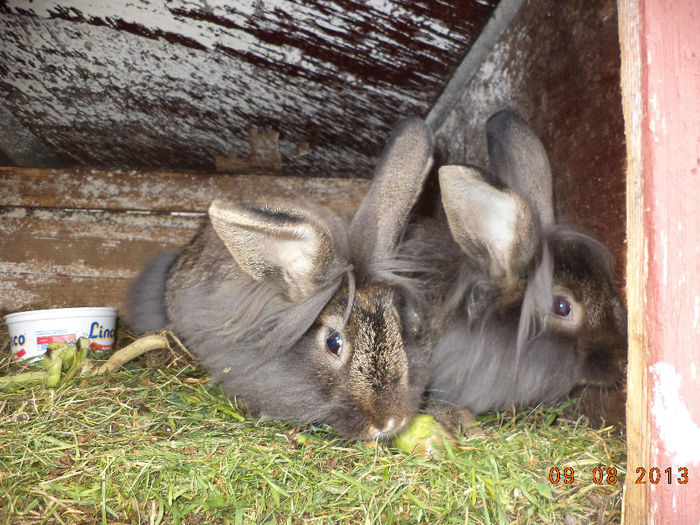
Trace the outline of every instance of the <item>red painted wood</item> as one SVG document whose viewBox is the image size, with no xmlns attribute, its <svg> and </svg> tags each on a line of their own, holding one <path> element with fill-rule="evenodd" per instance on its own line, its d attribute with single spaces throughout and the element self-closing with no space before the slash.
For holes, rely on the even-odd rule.
<svg viewBox="0 0 700 525">
<path fill-rule="evenodd" d="M 644 209 L 643 226 L 647 260 L 645 288 L 646 304 L 643 320 L 648 344 L 647 377 L 648 421 L 650 430 L 647 465 L 628 465 L 628 476 L 636 476 L 636 467 L 664 469 L 671 466 L 674 474 L 680 466 L 688 469 L 690 481 L 685 484 L 663 482 L 649 486 L 649 522 L 657 524 L 699 523 L 700 517 L 700 352 L 700 212 L 698 206 L 700 192 L 700 4 L 697 0 L 640 0 L 642 77 L 642 190 Z"/>
</svg>

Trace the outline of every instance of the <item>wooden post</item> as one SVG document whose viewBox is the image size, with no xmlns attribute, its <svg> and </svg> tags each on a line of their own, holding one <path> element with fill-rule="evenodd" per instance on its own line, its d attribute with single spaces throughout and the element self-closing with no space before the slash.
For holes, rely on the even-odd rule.
<svg viewBox="0 0 700 525">
<path fill-rule="evenodd" d="M 698 523 L 700 517 L 700 326 L 700 67 L 700 4 L 695 0 L 618 0 L 622 58 L 622 82 L 628 158 L 627 211 L 628 259 L 627 277 L 630 349 L 627 410 L 628 456 L 624 515 L 623 522 L 631 524 L 647 523 L 662 524 Z"/>
</svg>

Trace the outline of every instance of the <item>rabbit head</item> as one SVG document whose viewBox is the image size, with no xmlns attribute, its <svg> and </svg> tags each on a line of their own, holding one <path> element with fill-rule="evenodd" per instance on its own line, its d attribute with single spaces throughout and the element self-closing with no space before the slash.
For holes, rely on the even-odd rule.
<svg viewBox="0 0 700 525">
<path fill-rule="evenodd" d="M 440 255 L 434 264 L 443 265 L 440 278 L 444 288 L 437 324 L 438 339 L 431 357 L 431 396 L 477 412 L 554 401 L 581 384 L 611 385 L 621 378 L 626 352 L 626 314 L 611 278 L 611 255 L 601 243 L 577 229 L 556 222 L 552 202 L 552 178 L 545 150 L 530 126 L 516 112 L 504 111 L 490 117 L 487 127 L 491 174 L 467 166 L 443 166 L 439 171 L 442 202 L 453 242 L 433 231 L 435 246 L 426 250 Z"/>
<path fill-rule="evenodd" d="M 298 203 L 235 203 L 215 200 L 209 209 L 210 222 L 170 267 L 165 292 L 169 325 L 231 396 L 241 396 L 256 415 L 298 422 L 330 424 L 343 437 L 364 439 L 387 438 L 399 432 L 413 415 L 427 380 L 427 360 L 402 322 L 402 311 L 409 306 L 408 281 L 387 270 L 410 210 L 418 196 L 431 161 L 431 135 L 423 122 L 415 118 L 400 125 L 393 135 L 376 169 L 371 187 L 350 222 L 325 210 Z"/>
</svg>

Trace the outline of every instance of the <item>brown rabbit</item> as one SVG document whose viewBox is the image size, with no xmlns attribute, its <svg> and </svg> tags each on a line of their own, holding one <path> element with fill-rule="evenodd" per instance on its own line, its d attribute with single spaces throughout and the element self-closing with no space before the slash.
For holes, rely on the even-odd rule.
<svg viewBox="0 0 700 525">
<path fill-rule="evenodd" d="M 430 398 L 477 413 L 554 401 L 581 384 L 611 385 L 620 379 L 626 354 L 626 313 L 611 280 L 611 257 L 603 244 L 574 228 L 556 222 L 553 214 L 551 169 L 543 146 L 528 123 L 511 110 L 494 114 L 486 125 L 492 175 L 467 166 L 442 166 L 439 171 L 441 196 L 448 227 L 423 225 L 404 246 L 405 257 L 421 262 L 434 308 L 428 321 L 434 341 L 431 362 Z"/>
<path fill-rule="evenodd" d="M 402 430 L 416 410 L 427 380 L 427 357 L 415 342 L 414 331 L 404 326 L 402 313 L 411 307 L 411 281 L 387 270 L 407 217 L 420 191 L 431 161 L 431 134 L 422 121 L 413 119 L 403 122 L 393 134 L 375 172 L 373 182 L 351 223 L 326 210 L 301 204 L 237 203 L 215 200 L 209 209 L 210 222 L 179 255 L 164 255 L 149 266 L 136 283 L 131 302 L 131 325 L 139 332 L 167 327 L 176 332 L 214 378 L 220 381 L 228 396 L 241 396 L 256 415 L 304 423 L 327 423 L 346 438 L 370 439 L 391 437 Z"/>
</svg>

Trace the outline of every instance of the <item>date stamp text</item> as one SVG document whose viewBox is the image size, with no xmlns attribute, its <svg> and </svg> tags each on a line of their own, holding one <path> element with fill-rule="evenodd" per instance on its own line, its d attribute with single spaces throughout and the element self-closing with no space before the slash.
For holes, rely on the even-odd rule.
<svg viewBox="0 0 700 525">
<path fill-rule="evenodd" d="M 599 466 L 586 473 L 578 472 L 572 467 L 566 467 L 562 469 L 558 467 L 552 467 L 549 472 L 549 480 L 551 484 L 556 485 L 560 483 L 567 485 L 573 484 L 577 477 L 582 475 L 585 477 L 589 476 L 595 484 L 614 484 L 618 483 L 618 473 L 616 467 L 601 467 Z M 689 479 L 688 470 L 686 467 L 668 467 L 663 469 L 658 467 L 644 468 L 646 467 L 637 467 L 635 472 L 637 476 L 635 484 L 676 484 L 683 485 L 687 484 Z"/>
</svg>

